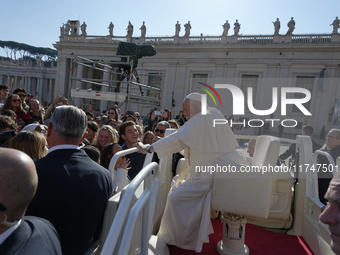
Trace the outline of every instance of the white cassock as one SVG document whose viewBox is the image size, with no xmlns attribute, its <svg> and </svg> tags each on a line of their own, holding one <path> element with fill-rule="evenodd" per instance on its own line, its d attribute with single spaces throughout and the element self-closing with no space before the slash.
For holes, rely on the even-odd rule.
<svg viewBox="0 0 340 255">
<path fill-rule="evenodd" d="M 195 172 L 196 166 L 213 166 L 232 163 L 246 164 L 247 162 L 243 156 L 235 150 L 239 146 L 228 124 L 221 124 L 213 127 L 213 119 L 225 119 L 221 112 L 213 108 L 208 108 L 206 116 L 200 113 L 195 115 L 176 132 L 160 140 L 153 144 L 153 148 L 159 157 L 163 157 L 183 150 L 189 160 L 190 168 L 188 174 L 179 182 L 178 186 L 173 189 L 169 192 L 159 231 L 157 236 L 162 239 L 168 244 L 182 248 L 201 252 L 203 243 L 209 242 L 209 234 L 213 233 L 213 230 L 210 219 L 210 211 L 211 193 L 213 177 L 209 172 Z"/>
</svg>

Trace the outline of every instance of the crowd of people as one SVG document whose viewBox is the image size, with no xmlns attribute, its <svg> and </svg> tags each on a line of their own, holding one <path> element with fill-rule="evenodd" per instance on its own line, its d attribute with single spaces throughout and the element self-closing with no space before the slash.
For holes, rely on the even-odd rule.
<svg viewBox="0 0 340 255">
<path fill-rule="evenodd" d="M 7 162 L 17 161 L 17 164 L 6 164 L 0 171 L 0 188 L 9 186 L 11 182 L 1 185 L 4 180 L 21 182 L 24 177 L 32 183 L 26 197 L 14 202 L 24 188 L 16 185 L 0 194 L 0 254 L 11 254 L 3 247 L 11 247 L 15 241 L 13 233 L 27 225 L 31 227 L 33 233 L 39 227 L 43 229 L 42 235 L 31 244 L 27 242 L 23 248 L 37 250 L 36 242 L 41 241 L 44 253 L 47 246 L 53 247 L 47 254 L 82 254 L 87 250 L 94 239 L 98 238 L 104 213 L 108 199 L 115 193 L 123 189 L 141 170 L 147 153 L 155 152 L 154 161 L 158 161 L 161 156 L 173 155 L 174 164 L 183 156 L 181 152 L 190 160 L 190 167 L 175 178 L 167 200 L 158 236 L 168 244 L 200 252 L 209 235 L 212 231 L 209 215 L 212 184 L 212 179 L 193 171 L 195 165 L 208 165 L 218 161 L 247 164 L 246 159 L 236 150 L 239 146 L 232 130 L 228 125 L 221 125 L 212 131 L 208 125 L 215 118 L 225 118 L 218 110 L 209 107 L 207 115 L 201 115 L 201 95 L 196 93 L 188 94 L 183 103 L 183 109 L 174 119 L 171 111 L 167 109 L 160 111 L 154 109 L 143 119 L 139 112 L 129 111 L 122 112 L 117 105 L 99 114 L 95 113 L 93 104 L 84 110 L 68 104 L 68 99 L 59 94 L 50 105 L 43 107 L 40 101 L 21 88 L 16 89 L 10 94 L 10 88 L 6 85 L 0 85 L 0 144 L 2 148 L 0 156 Z M 326 142 L 322 149 L 330 153 L 334 160 L 340 153 L 340 130 L 331 129 L 326 137 Z M 139 151 L 118 159 L 113 169 L 109 169 L 110 161 L 117 152 L 137 146 Z M 16 177 L 10 176 L 9 169 L 19 166 L 27 171 Z M 295 146 L 291 146 L 280 158 L 294 157 L 296 152 Z M 305 125 L 301 134 L 313 136 L 313 128 Z M 249 142 L 248 154 L 252 157 L 256 140 Z M 170 128 L 178 131 L 165 138 L 165 131 Z M 324 196 L 331 179 L 328 179 L 322 191 Z M 329 190 L 325 198 L 336 200 Z M 186 210 L 196 212 L 186 215 L 182 212 Z M 21 152 L 13 156 L 13 149 Z M 313 142 L 313 151 L 318 148 Z M 109 170 L 113 172 L 113 181 Z"/>
<path fill-rule="evenodd" d="M 114 154 L 124 149 L 134 147 L 136 143 L 142 141 L 150 145 L 164 136 L 165 129 L 170 127 L 177 129 L 185 123 L 186 119 L 182 112 L 173 120 L 171 110 L 166 109 L 159 111 L 152 110 L 144 120 L 138 112 L 129 111 L 121 112 L 117 105 L 99 114 L 95 114 L 93 105 L 84 110 L 68 104 L 68 100 L 59 94 L 50 105 L 43 107 L 38 98 L 28 95 L 25 89 L 19 88 L 10 93 L 10 87 L 4 84 L 0 88 L 0 146 L 5 148 L 3 155 L 14 153 L 14 149 L 25 153 L 35 165 L 34 169 L 30 164 L 28 168 L 37 173 L 36 177 L 39 181 L 23 205 L 20 217 L 11 216 L 10 203 L 5 203 L 8 200 L 1 200 L 0 205 L 4 203 L 4 208 L 0 207 L 0 250 L 13 239 L 9 238 L 2 240 L 2 235 L 8 237 L 18 227 L 20 222 L 33 222 L 41 218 L 46 219 L 38 223 L 46 228 L 46 239 L 56 247 L 46 254 L 82 254 L 89 248 L 92 241 L 98 237 L 107 201 L 114 193 L 119 191 L 135 177 L 142 168 L 145 155 L 138 152 L 119 158 L 113 170 L 113 180 L 108 170 L 110 161 Z M 29 255 L 30 246 L 27 242 L 26 251 Z M 6 225 L 7 221 L 16 223 Z M 8 254 L 4 251 L 0 254 Z"/>
</svg>

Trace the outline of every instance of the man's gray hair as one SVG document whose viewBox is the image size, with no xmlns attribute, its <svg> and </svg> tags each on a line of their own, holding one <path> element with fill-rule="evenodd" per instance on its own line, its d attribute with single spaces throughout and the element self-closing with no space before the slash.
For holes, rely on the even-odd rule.
<svg viewBox="0 0 340 255">
<path fill-rule="evenodd" d="M 87 126 L 87 117 L 84 111 L 74 106 L 65 105 L 63 106 L 58 106 L 53 113 L 49 121 L 52 125 L 53 130 L 60 135 L 71 138 L 82 138 L 85 133 Z"/>
<path fill-rule="evenodd" d="M 159 121 L 161 122 L 157 123 L 157 126 L 162 125 L 167 127 L 165 128 L 171 128 L 170 124 L 166 121 Z"/>
<path fill-rule="evenodd" d="M 332 128 L 329 132 L 329 133 L 332 132 L 336 132 L 337 133 L 337 137 L 339 140 L 340 136 L 340 129 L 334 128 Z"/>
</svg>

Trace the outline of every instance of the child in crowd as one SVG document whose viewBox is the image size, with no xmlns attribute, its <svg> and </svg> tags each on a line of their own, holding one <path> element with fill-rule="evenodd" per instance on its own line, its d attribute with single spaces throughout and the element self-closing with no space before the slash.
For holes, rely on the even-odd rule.
<svg viewBox="0 0 340 255">
<path fill-rule="evenodd" d="M 130 159 L 126 159 L 123 155 L 122 157 L 118 158 L 116 163 L 114 167 L 109 168 L 109 171 L 114 173 L 113 176 L 113 189 L 115 193 L 119 192 L 120 191 L 128 184 L 129 184 L 129 180 L 127 177 L 128 170 L 130 169 L 129 165 L 130 163 Z M 119 144 L 115 143 L 112 147 L 112 154 L 108 156 L 111 159 L 116 153 L 122 150 L 122 148 Z"/>
</svg>

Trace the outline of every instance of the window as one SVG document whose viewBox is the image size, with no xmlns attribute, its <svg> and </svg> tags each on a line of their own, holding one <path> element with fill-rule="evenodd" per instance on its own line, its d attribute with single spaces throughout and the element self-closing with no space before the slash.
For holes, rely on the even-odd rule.
<svg viewBox="0 0 340 255">
<path fill-rule="evenodd" d="M 259 75 L 242 75 L 241 85 L 241 89 L 243 93 L 245 96 L 245 101 L 244 103 L 246 104 L 248 96 L 248 89 L 249 87 L 253 88 L 252 97 L 253 101 L 253 105 L 255 108 L 255 103 L 257 90 Z"/>
<path fill-rule="evenodd" d="M 149 78 L 148 85 L 155 88 L 161 88 L 162 76 L 158 73 L 149 73 Z M 159 91 L 153 90 L 148 90 L 147 92 L 147 96 L 157 98 L 161 97 Z"/>
<path fill-rule="evenodd" d="M 208 84 L 208 74 L 204 74 L 194 73 L 192 77 L 193 77 L 192 80 L 192 92 L 196 92 L 201 93 L 203 92 L 197 87 L 201 87 L 203 86 L 198 83 L 200 82 Z"/>
</svg>

